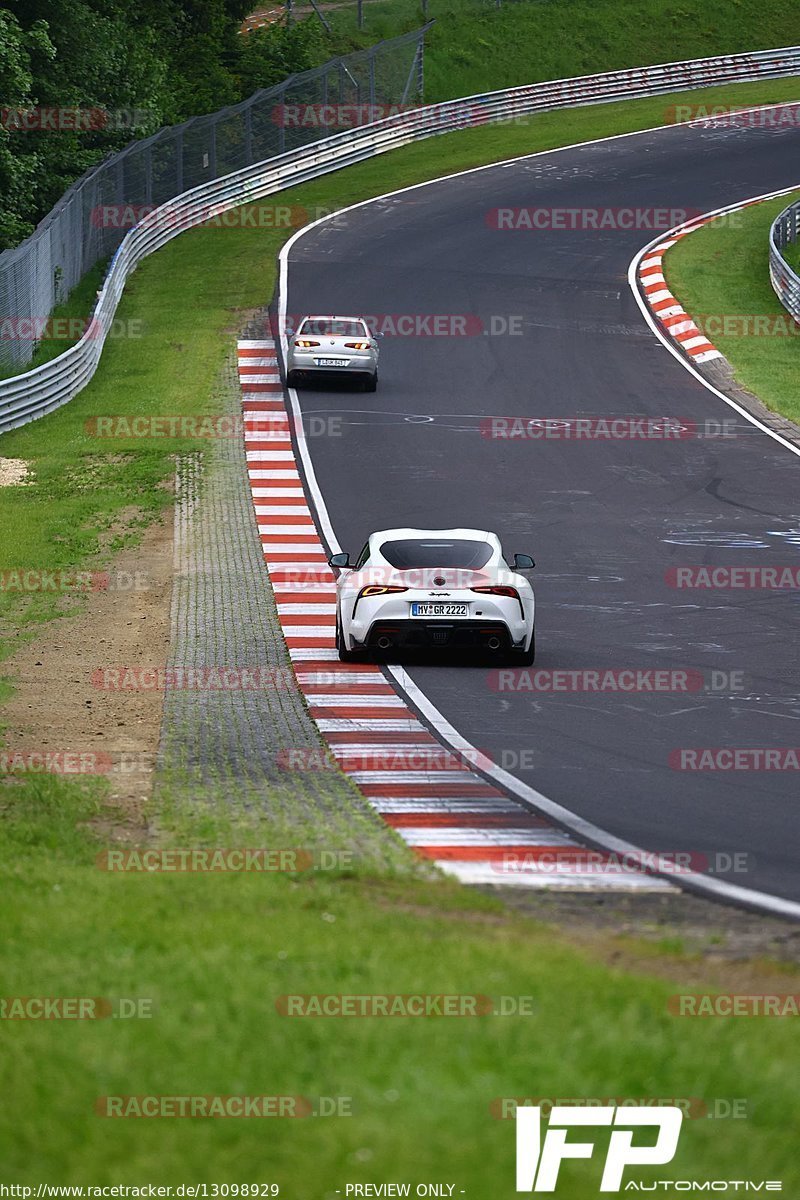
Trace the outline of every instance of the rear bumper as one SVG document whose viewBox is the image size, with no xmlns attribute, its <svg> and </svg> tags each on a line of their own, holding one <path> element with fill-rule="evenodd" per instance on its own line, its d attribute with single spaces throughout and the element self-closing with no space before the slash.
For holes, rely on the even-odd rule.
<svg viewBox="0 0 800 1200">
<path fill-rule="evenodd" d="M 377 356 L 371 353 L 351 353 L 345 366 L 327 367 L 317 366 L 314 360 L 315 355 L 295 350 L 289 352 L 287 369 L 294 372 L 299 376 L 320 376 L 333 377 L 345 375 L 356 375 L 370 377 L 376 373 L 378 364 Z M 345 356 L 333 353 L 332 357 Z M 316 357 L 320 357 L 318 351 Z"/>
<path fill-rule="evenodd" d="M 389 619 L 377 621 L 371 626 L 364 645 L 369 650 L 377 651 L 391 648 L 416 649 L 474 648 L 501 653 L 514 647 L 508 627 L 503 622 L 487 620 L 483 621 L 474 619 L 464 621 L 435 619 L 428 622 L 423 619 L 403 620 L 393 620 Z"/>
<path fill-rule="evenodd" d="M 353 365 L 345 367 L 332 368 L 299 366 L 290 366 L 289 371 L 296 377 L 300 379 L 317 378 L 333 379 L 338 378 L 347 378 L 372 379 L 376 373 L 376 366 L 367 364 Z"/>
</svg>

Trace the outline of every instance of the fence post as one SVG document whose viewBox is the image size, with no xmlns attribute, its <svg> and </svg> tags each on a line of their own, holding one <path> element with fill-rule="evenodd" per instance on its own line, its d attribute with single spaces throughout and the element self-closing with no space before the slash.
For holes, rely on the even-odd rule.
<svg viewBox="0 0 800 1200">
<path fill-rule="evenodd" d="M 332 32 L 330 25 L 323 13 L 319 8 L 316 0 L 309 0 L 316 14 L 319 18 L 324 27 L 328 33 Z"/>
<path fill-rule="evenodd" d="M 252 105 L 248 105 L 244 114 L 245 119 L 244 126 L 244 142 L 245 164 L 250 166 L 253 161 L 252 132 Z"/>
<path fill-rule="evenodd" d="M 124 204 L 128 202 L 130 198 L 126 196 L 125 175 L 125 164 L 127 160 L 127 154 L 121 152 L 116 165 L 116 196 L 118 204 Z"/>
<path fill-rule="evenodd" d="M 357 20 L 358 28 L 362 29 L 364 24 L 363 11 L 363 0 L 358 0 L 357 7 Z M 423 0 L 425 4 L 428 0 Z"/>
<path fill-rule="evenodd" d="M 152 154 L 152 148 L 149 144 L 145 150 L 144 158 L 145 180 L 145 192 L 144 201 L 147 206 L 151 205 L 153 200 L 153 177 Z"/>
<path fill-rule="evenodd" d="M 176 195 L 181 193 L 184 189 L 184 143 L 183 128 L 181 127 L 177 133 L 176 140 Z"/>
<path fill-rule="evenodd" d="M 286 0 L 286 23 L 287 27 L 291 26 L 293 17 L 293 0 Z"/>
<path fill-rule="evenodd" d="M 376 102 L 376 73 L 375 50 L 370 52 L 369 63 L 369 102 L 373 112 Z"/>
</svg>

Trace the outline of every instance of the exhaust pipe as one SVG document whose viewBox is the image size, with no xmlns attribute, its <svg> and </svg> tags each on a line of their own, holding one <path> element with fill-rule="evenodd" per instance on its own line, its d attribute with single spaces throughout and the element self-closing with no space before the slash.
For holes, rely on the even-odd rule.
<svg viewBox="0 0 800 1200">
<path fill-rule="evenodd" d="M 488 640 L 488 647 L 492 650 L 496 650 L 500 648 L 501 642 L 499 637 L 492 635 Z"/>
<path fill-rule="evenodd" d="M 380 636 L 377 640 L 378 647 L 383 650 L 388 649 L 392 644 L 392 639 L 388 636 L 384 634 Z"/>
</svg>

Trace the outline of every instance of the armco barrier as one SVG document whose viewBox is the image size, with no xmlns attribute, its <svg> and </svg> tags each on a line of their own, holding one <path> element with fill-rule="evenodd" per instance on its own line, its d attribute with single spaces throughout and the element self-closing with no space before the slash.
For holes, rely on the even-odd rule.
<svg viewBox="0 0 800 1200">
<path fill-rule="evenodd" d="M 625 100 L 733 82 L 784 77 L 800 73 L 800 46 L 746 54 L 708 58 L 534 84 L 426 106 L 335 135 L 196 187 L 154 210 L 124 237 L 111 263 L 95 307 L 91 328 L 77 344 L 42 366 L 0 383 L 0 434 L 49 413 L 75 396 L 93 376 L 128 276 L 142 259 L 181 233 L 224 211 L 325 173 L 427 137 L 457 129 L 555 109 Z"/>
<path fill-rule="evenodd" d="M 800 324 L 800 277 L 790 268 L 783 255 L 783 251 L 788 244 L 796 242 L 800 233 L 800 200 L 789 206 L 780 213 L 771 226 L 769 240 L 769 266 L 771 283 L 776 294 L 783 305 L 796 321 Z"/>
</svg>

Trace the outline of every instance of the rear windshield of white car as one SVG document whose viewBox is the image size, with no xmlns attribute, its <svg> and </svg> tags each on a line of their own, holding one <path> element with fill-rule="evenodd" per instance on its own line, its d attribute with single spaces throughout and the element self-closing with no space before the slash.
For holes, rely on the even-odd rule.
<svg viewBox="0 0 800 1200">
<path fill-rule="evenodd" d="M 299 332 L 306 335 L 352 337 L 365 338 L 369 334 L 362 320 L 334 320 L 322 318 L 323 319 L 308 319 L 304 321 Z"/>
<path fill-rule="evenodd" d="M 490 560 L 494 548 L 486 542 L 475 540 L 436 539 L 426 540 L 408 539 L 388 541 L 382 544 L 379 552 L 396 569 L 447 567 L 451 568 L 480 569 Z"/>
</svg>

